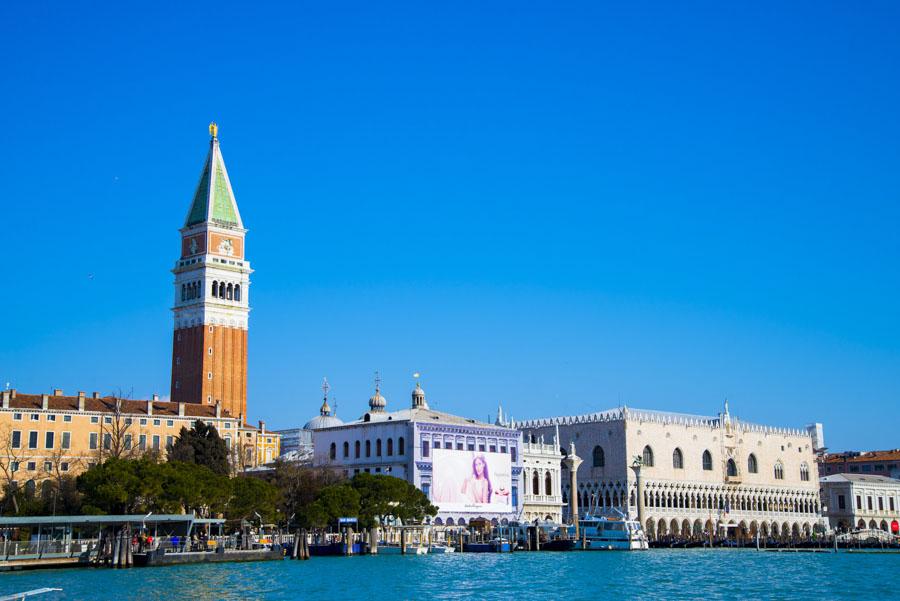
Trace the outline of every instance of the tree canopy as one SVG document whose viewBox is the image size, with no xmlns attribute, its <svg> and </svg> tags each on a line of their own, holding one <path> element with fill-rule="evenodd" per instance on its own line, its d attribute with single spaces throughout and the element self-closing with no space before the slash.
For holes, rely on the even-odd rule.
<svg viewBox="0 0 900 601">
<path fill-rule="evenodd" d="M 216 474 L 225 475 L 229 473 L 228 451 L 225 442 L 219 435 L 215 427 L 198 420 L 190 430 L 183 427 L 168 454 L 168 460 L 195 464 L 205 466 Z"/>
</svg>

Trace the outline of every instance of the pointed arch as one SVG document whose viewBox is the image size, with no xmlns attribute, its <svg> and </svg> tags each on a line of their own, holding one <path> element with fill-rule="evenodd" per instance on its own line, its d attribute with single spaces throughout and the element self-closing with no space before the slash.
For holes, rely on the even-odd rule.
<svg viewBox="0 0 900 601">
<path fill-rule="evenodd" d="M 642 455 L 642 461 L 643 465 L 649 467 L 653 467 L 654 454 L 652 448 L 648 445 L 646 445 L 643 450 Z"/>
<path fill-rule="evenodd" d="M 751 453 L 748 458 L 748 473 L 754 474 L 758 473 L 758 463 L 755 454 Z"/>
<path fill-rule="evenodd" d="M 593 462 L 593 467 L 605 467 L 605 455 L 604 450 L 599 444 L 593 448 L 592 456 Z"/>
<path fill-rule="evenodd" d="M 683 454 L 680 448 L 676 447 L 673 452 L 673 469 L 683 469 L 684 466 L 683 461 Z"/>
<path fill-rule="evenodd" d="M 707 471 L 711 471 L 713 469 L 713 465 L 712 456 L 709 450 L 704 450 L 702 457 L 702 466 L 703 470 Z"/>
</svg>

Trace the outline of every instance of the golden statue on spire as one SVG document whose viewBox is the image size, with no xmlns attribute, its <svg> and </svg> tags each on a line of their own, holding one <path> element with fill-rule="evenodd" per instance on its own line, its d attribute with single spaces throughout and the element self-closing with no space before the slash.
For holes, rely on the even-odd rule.
<svg viewBox="0 0 900 601">
<path fill-rule="evenodd" d="M 209 132 L 212 138 L 217 138 L 218 127 L 216 123 L 212 121 L 209 125 Z"/>
</svg>

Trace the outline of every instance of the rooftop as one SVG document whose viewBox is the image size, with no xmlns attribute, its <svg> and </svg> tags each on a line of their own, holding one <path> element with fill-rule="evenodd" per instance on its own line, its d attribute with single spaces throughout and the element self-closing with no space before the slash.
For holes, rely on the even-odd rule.
<svg viewBox="0 0 900 601">
<path fill-rule="evenodd" d="M 824 483 L 839 482 L 868 483 L 885 484 L 891 484 L 900 486 L 900 480 L 895 479 L 883 476 L 874 475 L 852 474 L 835 474 L 819 478 Z"/>
<path fill-rule="evenodd" d="M 829 453 L 823 459 L 823 463 L 842 463 L 846 462 L 851 463 L 879 461 L 900 461 L 900 449 L 892 449 L 890 450 L 882 450 L 859 452 L 855 451 L 851 451 L 840 453 Z"/>
<path fill-rule="evenodd" d="M 170 401 L 125 399 L 113 396 L 101 396 L 97 393 L 81 396 L 70 396 L 59 394 L 45 395 L 39 394 L 21 394 L 15 390 L 3 391 L 4 397 L 8 397 L 8 408 L 25 411 L 38 411 L 42 409 L 45 397 L 47 401 L 47 410 L 79 412 L 79 403 L 83 400 L 85 412 L 115 413 L 118 409 L 122 414 L 137 415 L 151 415 L 148 410 L 152 404 L 152 416 L 180 416 L 179 403 Z M 184 403 L 184 416 L 216 418 L 216 406 L 197 403 Z M 221 418 L 235 418 L 227 410 L 221 409 Z"/>
</svg>

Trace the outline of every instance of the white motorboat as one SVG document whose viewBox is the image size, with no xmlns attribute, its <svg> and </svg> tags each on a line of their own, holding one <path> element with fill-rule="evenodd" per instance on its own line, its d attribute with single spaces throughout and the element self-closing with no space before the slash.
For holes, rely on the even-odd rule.
<svg viewBox="0 0 900 601">
<path fill-rule="evenodd" d="M 619 511 L 617 516 L 610 517 L 603 515 L 599 516 L 588 514 L 583 518 L 579 520 L 579 536 L 575 544 L 575 549 L 592 550 L 643 550 L 649 548 L 648 540 L 638 521 L 630 519 Z M 575 536 L 575 529 L 573 525 L 569 529 L 570 536 Z"/>
<path fill-rule="evenodd" d="M 378 545 L 378 554 L 390 555 L 393 554 L 401 555 L 401 546 L 397 544 L 386 543 Z M 406 545 L 406 555 L 426 555 L 429 551 L 428 545 L 411 543 Z"/>
<path fill-rule="evenodd" d="M 455 548 L 442 543 L 433 543 L 428 549 L 428 553 L 440 554 L 451 553 L 455 552 Z"/>
</svg>

